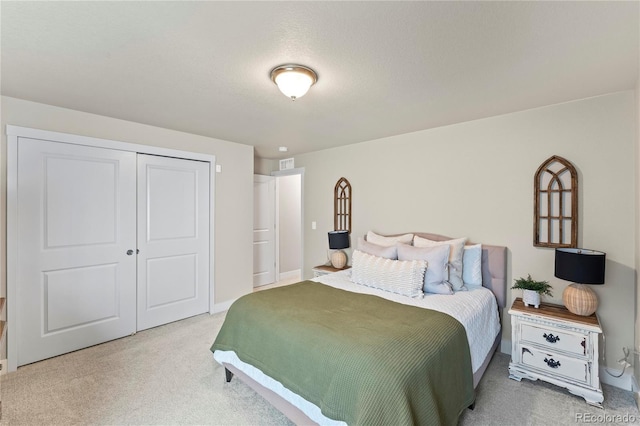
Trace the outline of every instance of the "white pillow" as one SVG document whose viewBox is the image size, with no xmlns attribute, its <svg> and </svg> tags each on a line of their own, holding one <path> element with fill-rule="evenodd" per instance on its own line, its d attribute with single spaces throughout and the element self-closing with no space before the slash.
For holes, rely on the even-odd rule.
<svg viewBox="0 0 640 426">
<path fill-rule="evenodd" d="M 464 246 L 462 275 L 463 281 L 465 285 L 471 285 L 482 286 L 482 248 L 481 244 L 476 244 L 474 245 L 468 245 Z"/>
<path fill-rule="evenodd" d="M 426 247 L 442 245 L 450 245 L 449 264 L 449 278 L 448 280 L 451 285 L 453 290 L 456 291 L 463 289 L 464 283 L 462 277 L 463 250 L 467 237 L 443 241 L 435 241 L 415 236 L 413 242 L 415 247 Z"/>
<path fill-rule="evenodd" d="M 421 260 L 407 261 L 402 261 L 387 259 L 371 255 L 355 249 L 352 257 L 351 280 L 357 284 L 384 290 L 410 297 L 423 297 L 424 274 L 427 267 L 427 263 Z"/>
<path fill-rule="evenodd" d="M 366 238 L 368 242 L 382 246 L 394 246 L 398 243 L 411 244 L 413 239 L 413 234 L 406 234 L 399 236 L 391 237 L 387 237 L 379 235 L 371 231 L 368 231 Z"/>
<path fill-rule="evenodd" d="M 358 240 L 358 250 L 376 256 L 394 260 L 398 259 L 397 249 L 395 245 L 390 247 L 378 245 L 364 240 L 361 236 Z"/>
<path fill-rule="evenodd" d="M 403 244 L 398 244 L 398 258 L 400 261 L 417 260 L 424 260 L 428 263 L 425 275 L 423 290 L 425 293 L 450 294 L 454 293 L 448 281 L 448 265 L 450 246 L 445 245 L 430 247 L 415 247 Z"/>
</svg>

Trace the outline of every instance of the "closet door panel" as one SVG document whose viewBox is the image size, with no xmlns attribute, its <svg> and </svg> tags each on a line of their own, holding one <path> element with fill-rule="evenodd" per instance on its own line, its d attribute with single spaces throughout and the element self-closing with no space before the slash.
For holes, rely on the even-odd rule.
<svg viewBox="0 0 640 426">
<path fill-rule="evenodd" d="M 135 249 L 136 215 L 136 153 L 47 141 L 21 138 L 18 145 L 18 235 L 17 304 L 18 365 L 22 365 L 127 335 L 135 331 L 136 257 L 127 255 L 127 250 Z"/>
<path fill-rule="evenodd" d="M 207 312 L 209 307 L 209 163 L 180 159 L 138 154 L 138 246 L 140 250 L 138 257 L 138 295 L 137 328 L 141 330 Z"/>
</svg>

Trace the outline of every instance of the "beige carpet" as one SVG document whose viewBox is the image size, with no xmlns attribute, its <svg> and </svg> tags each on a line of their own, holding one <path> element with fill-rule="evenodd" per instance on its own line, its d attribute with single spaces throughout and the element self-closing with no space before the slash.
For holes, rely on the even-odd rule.
<svg viewBox="0 0 640 426">
<path fill-rule="evenodd" d="M 285 425 L 291 422 L 236 378 L 229 384 L 224 383 L 224 371 L 213 359 L 209 348 L 224 319 L 224 313 L 212 316 L 202 315 L 139 333 L 135 335 L 23 367 L 16 372 L 1 376 L 2 418 L 0 425 L 147 424 L 178 425 Z M 605 385 L 605 410 L 588 406 L 583 400 L 557 387 L 539 382 L 509 380 L 507 375 L 508 355 L 496 354 L 479 386 L 475 410 L 465 410 L 460 421 L 461 425 L 501 425 L 518 424 L 543 425 L 576 424 L 576 415 L 633 415 L 638 423 L 640 418 L 631 393 Z"/>
</svg>

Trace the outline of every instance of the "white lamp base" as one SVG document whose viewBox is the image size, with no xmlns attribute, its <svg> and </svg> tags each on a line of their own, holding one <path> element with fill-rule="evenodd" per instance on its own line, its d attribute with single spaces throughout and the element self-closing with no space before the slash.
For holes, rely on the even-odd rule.
<svg viewBox="0 0 640 426">
<path fill-rule="evenodd" d="M 334 268 L 340 269 L 344 268 L 345 265 L 346 267 L 347 257 L 343 250 L 335 250 L 331 255 L 331 263 Z"/>
<path fill-rule="evenodd" d="M 596 293 L 589 287 L 583 284 L 572 283 L 563 291 L 563 302 L 566 308 L 571 312 L 577 315 L 585 316 L 589 316 L 597 310 L 598 304 L 598 299 Z"/>
</svg>

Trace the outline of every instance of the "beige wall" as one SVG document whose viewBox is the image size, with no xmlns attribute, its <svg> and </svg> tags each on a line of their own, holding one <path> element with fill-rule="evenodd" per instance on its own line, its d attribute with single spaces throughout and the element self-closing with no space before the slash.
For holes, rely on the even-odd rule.
<svg viewBox="0 0 640 426">
<path fill-rule="evenodd" d="M 2 224 L 0 239 L 2 270 L 6 271 L 6 166 L 6 139 L 5 128 L 7 124 L 140 144 L 215 155 L 217 164 L 222 165 L 222 172 L 215 175 L 215 212 L 214 233 L 215 305 L 235 299 L 252 290 L 253 155 L 253 147 L 211 138 L 70 110 L 8 97 L 2 97 L 2 140 L 1 206 L 0 212 Z M 2 274 L 2 288 L 6 289 L 6 274 Z"/>
<path fill-rule="evenodd" d="M 333 228 L 333 187 L 342 175 L 349 180 L 353 188 L 353 240 L 370 229 L 382 233 L 426 231 L 457 237 L 466 236 L 474 241 L 507 246 L 509 250 L 508 281 L 530 273 L 536 279 L 549 280 L 555 289 L 552 302 L 561 303 L 562 290 L 570 283 L 554 278 L 554 250 L 532 247 L 533 177 L 539 165 L 553 154 L 563 156 L 575 165 L 579 174 L 579 246 L 607 252 L 606 285 L 592 287 L 600 297 L 599 313 L 606 335 L 606 363 L 616 368 L 622 346 L 631 347 L 634 341 L 635 231 L 635 100 L 633 90 L 593 98 L 371 141 L 295 157 L 296 167 L 304 167 L 304 277 L 310 277 L 312 266 L 326 262 L 327 232 Z M 510 340 L 509 315 L 503 315 L 503 339 Z M 519 296 L 519 292 L 508 290 L 508 302 Z M 311 230 L 311 221 L 317 221 L 317 230 Z"/>
<path fill-rule="evenodd" d="M 276 171 L 279 164 L 277 160 L 263 159 L 256 157 L 254 160 L 254 173 L 264 175 L 270 175 L 272 171 Z"/>
</svg>

